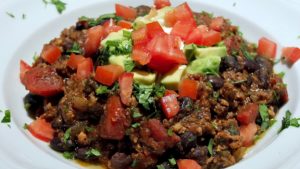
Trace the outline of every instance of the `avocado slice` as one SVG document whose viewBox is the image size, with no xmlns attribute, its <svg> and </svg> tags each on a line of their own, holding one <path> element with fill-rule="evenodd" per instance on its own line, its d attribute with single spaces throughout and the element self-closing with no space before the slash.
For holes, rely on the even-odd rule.
<svg viewBox="0 0 300 169">
<path fill-rule="evenodd" d="M 192 74 L 216 74 L 219 72 L 219 68 L 221 60 L 221 57 L 219 56 L 209 56 L 207 57 L 201 57 L 193 61 L 188 65 L 187 69 L 187 73 Z"/>
<path fill-rule="evenodd" d="M 178 89 L 178 86 L 181 79 L 185 73 L 185 71 L 187 67 L 186 65 L 181 65 L 179 66 L 178 66 L 174 69 L 167 73 L 161 80 L 161 82 L 166 88 L 176 90 Z"/>
<path fill-rule="evenodd" d="M 138 83 L 139 84 L 150 85 L 154 83 L 156 79 L 156 73 L 147 72 L 145 71 L 135 70 L 131 72 L 134 74 L 133 80 L 134 78 L 134 82 Z"/>
<path fill-rule="evenodd" d="M 115 64 L 123 67 L 123 69 L 125 69 L 125 65 L 124 65 L 126 61 L 132 61 L 131 57 L 128 55 L 114 55 L 110 56 L 108 60 L 110 64 Z"/>
<path fill-rule="evenodd" d="M 195 53 L 195 57 L 198 58 L 204 57 L 215 56 L 223 57 L 227 55 L 227 48 L 224 46 L 217 46 L 219 47 L 214 47 L 200 48 L 196 48 Z"/>
</svg>

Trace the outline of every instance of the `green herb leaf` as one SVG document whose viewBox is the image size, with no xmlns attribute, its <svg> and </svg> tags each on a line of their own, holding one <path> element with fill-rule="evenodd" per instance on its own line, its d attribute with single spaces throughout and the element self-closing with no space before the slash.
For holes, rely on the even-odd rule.
<svg viewBox="0 0 300 169">
<path fill-rule="evenodd" d="M 241 50 L 244 56 L 249 60 L 254 60 L 254 57 L 247 51 L 246 46 L 245 44 L 241 46 Z"/>
<path fill-rule="evenodd" d="M 211 139 L 209 141 L 208 147 L 207 147 L 210 155 L 213 156 L 213 147 L 214 141 L 215 140 Z"/>
<path fill-rule="evenodd" d="M 24 123 L 23 128 L 23 129 L 27 130 L 29 125 L 26 123 Z"/>
<path fill-rule="evenodd" d="M 11 121 L 11 114 L 10 110 L 5 110 L 4 114 L 5 113 L 3 118 L 1 122 L 2 123 L 10 123 Z"/>
<path fill-rule="evenodd" d="M 38 60 L 39 56 L 36 52 L 35 52 L 33 56 L 34 63 L 35 62 Z"/>
<path fill-rule="evenodd" d="M 74 157 L 74 153 L 72 152 L 63 152 L 63 154 L 62 154 L 64 158 L 69 159 L 73 159 Z"/>
<path fill-rule="evenodd" d="M 100 95 L 109 93 L 109 90 L 107 86 L 100 85 L 96 90 L 96 95 Z"/>
<path fill-rule="evenodd" d="M 169 163 L 173 166 L 177 165 L 176 164 L 176 160 L 173 158 L 169 159 L 168 158 Z"/>
<path fill-rule="evenodd" d="M 131 125 L 132 128 L 136 128 L 140 127 L 140 123 L 135 123 Z"/>
<path fill-rule="evenodd" d="M 89 26 L 91 27 L 99 25 L 106 21 L 110 19 L 112 19 L 117 22 L 121 20 L 122 18 L 118 16 L 117 16 L 113 13 L 111 14 L 105 14 L 100 16 L 96 19 L 92 18 L 89 18 L 85 16 L 82 16 L 78 19 L 81 21 L 87 21 Z"/>
<path fill-rule="evenodd" d="M 280 78 L 283 78 L 285 76 L 285 72 L 281 72 L 277 74 Z"/>
<path fill-rule="evenodd" d="M 85 155 L 88 157 L 92 157 L 93 156 L 97 157 L 101 156 L 101 152 L 98 150 L 93 148 L 91 149 L 88 151 L 87 151 Z"/>
<path fill-rule="evenodd" d="M 82 50 L 80 46 L 77 42 L 74 42 L 71 49 L 67 50 L 67 53 L 82 54 Z"/>
<path fill-rule="evenodd" d="M 123 36 L 127 38 L 131 38 L 131 32 L 126 30 L 123 30 Z"/>
<path fill-rule="evenodd" d="M 134 118 L 138 118 L 142 117 L 142 115 L 137 108 L 133 107 L 135 108 L 131 108 L 132 116 Z"/>
<path fill-rule="evenodd" d="M 130 72 L 134 69 L 135 66 L 135 62 L 132 60 L 125 60 L 124 63 L 125 71 Z"/>
<path fill-rule="evenodd" d="M 167 131 L 168 136 L 173 136 L 174 133 L 172 129 L 170 127 Z"/>
<path fill-rule="evenodd" d="M 70 139 L 71 129 L 70 127 L 69 130 L 68 128 L 64 134 L 63 139 L 64 143 L 65 143 Z"/>
<path fill-rule="evenodd" d="M 285 129 L 286 129 L 291 126 L 296 127 L 300 127 L 299 120 L 300 122 L 300 118 L 291 118 L 291 114 L 292 115 L 290 111 L 288 110 L 287 109 L 285 116 L 286 117 L 283 117 L 282 121 L 282 125 L 279 131 L 277 132 L 279 133 Z"/>
<path fill-rule="evenodd" d="M 157 169 L 165 169 L 165 167 L 161 164 L 162 165 L 157 165 Z"/>
<path fill-rule="evenodd" d="M 95 128 L 87 126 L 86 125 L 85 129 L 87 132 L 91 132 L 95 130 Z"/>
<path fill-rule="evenodd" d="M 259 112 L 262 120 L 261 129 L 263 131 L 264 131 L 269 128 L 270 124 L 270 121 L 268 112 L 268 108 L 265 104 L 261 104 L 260 106 L 259 104 Z"/>
<path fill-rule="evenodd" d="M 50 3 L 54 5 L 55 5 L 55 6 L 57 10 L 60 14 L 66 9 L 66 3 L 65 3 L 60 0 L 51 0 L 51 2 Z"/>
<path fill-rule="evenodd" d="M 11 12 L 6 12 L 7 15 L 12 18 L 15 18 L 14 14 L 10 13 Z"/>
<path fill-rule="evenodd" d="M 137 164 L 137 160 L 135 159 L 134 159 L 131 165 L 132 168 L 135 168 Z"/>
</svg>

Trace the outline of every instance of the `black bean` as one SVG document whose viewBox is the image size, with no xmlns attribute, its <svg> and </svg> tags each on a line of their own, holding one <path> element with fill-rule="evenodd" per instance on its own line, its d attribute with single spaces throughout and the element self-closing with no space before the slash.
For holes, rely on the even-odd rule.
<svg viewBox="0 0 300 169">
<path fill-rule="evenodd" d="M 270 77 L 267 69 L 258 69 L 260 70 L 256 72 L 256 76 L 257 74 L 259 81 L 260 79 L 259 83 L 259 87 L 264 88 L 264 89 L 268 88 L 269 84 L 268 81 L 269 83 L 269 77 Z"/>
<path fill-rule="evenodd" d="M 224 84 L 224 79 L 218 76 L 214 75 L 209 75 L 208 78 L 208 80 L 212 85 L 214 89 L 218 89 L 222 87 Z"/>
<path fill-rule="evenodd" d="M 114 154 L 111 158 L 111 165 L 112 169 L 121 169 L 128 168 L 131 163 L 132 163 L 132 159 L 130 155 L 125 155 L 127 154 L 117 152 L 117 153 Z"/>
<path fill-rule="evenodd" d="M 165 169 L 176 169 L 176 166 L 175 168 L 176 164 L 175 166 L 173 166 L 168 162 L 164 162 L 161 164 L 159 165 L 161 166 Z"/>
<path fill-rule="evenodd" d="M 255 57 L 255 62 L 258 64 L 259 68 L 259 69 L 263 69 L 267 70 L 268 75 L 269 74 L 272 73 L 273 69 L 273 63 L 268 59 L 264 57 L 258 56 Z"/>
<path fill-rule="evenodd" d="M 254 72 L 259 69 L 259 65 L 253 60 L 250 60 L 246 59 L 244 63 L 245 69 L 249 72 L 251 73 Z"/>
<path fill-rule="evenodd" d="M 180 112 L 183 112 L 184 113 L 192 111 L 193 107 L 193 100 L 191 98 L 187 97 L 182 97 L 184 98 L 180 98 Z"/>
<path fill-rule="evenodd" d="M 51 124 L 54 129 L 61 129 L 63 125 L 63 120 L 61 116 L 60 115 L 56 117 L 55 117 L 53 121 L 52 120 Z"/>
<path fill-rule="evenodd" d="M 43 106 L 44 98 L 40 96 L 31 94 L 30 93 L 26 95 L 23 100 L 24 104 L 25 107 L 30 117 L 34 118 L 40 115 L 43 111 Z"/>
<path fill-rule="evenodd" d="M 220 71 L 224 71 L 228 69 L 231 70 L 238 70 L 240 69 L 239 66 L 238 62 L 236 58 L 232 56 L 225 56 L 227 57 L 223 57 L 221 61 L 220 67 Z"/>
<path fill-rule="evenodd" d="M 207 158 L 208 151 L 207 147 L 196 147 L 190 151 L 188 155 L 188 158 L 194 159 L 199 163 L 205 163 L 205 162 L 208 157 Z"/>
<path fill-rule="evenodd" d="M 181 137 L 181 141 L 179 143 L 178 142 L 176 146 L 180 153 L 184 154 L 185 153 L 189 151 L 189 150 L 197 145 L 197 138 L 193 133 L 188 131 L 189 132 L 186 132 L 179 137 Z"/>
<path fill-rule="evenodd" d="M 59 152 L 69 151 L 73 149 L 75 144 L 74 143 L 72 140 L 67 140 L 66 143 L 62 142 L 61 138 L 57 137 L 54 137 L 50 142 L 50 147 L 55 150 Z"/>
<path fill-rule="evenodd" d="M 83 20 L 81 20 L 82 21 L 78 21 L 76 24 L 75 30 L 76 28 L 76 30 L 80 30 L 87 29 L 89 26 L 87 21 Z"/>
</svg>

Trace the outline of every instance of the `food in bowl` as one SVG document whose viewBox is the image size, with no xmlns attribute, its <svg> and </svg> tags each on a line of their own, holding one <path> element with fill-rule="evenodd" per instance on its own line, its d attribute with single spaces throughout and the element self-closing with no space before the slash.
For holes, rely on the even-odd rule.
<svg viewBox="0 0 300 169">
<path fill-rule="evenodd" d="M 34 137 L 50 143 L 50 148 L 62 153 L 67 158 L 73 158 L 92 163 L 101 164 L 113 169 L 145 169 L 149 168 L 174 169 L 225 168 L 238 162 L 243 156 L 247 148 L 252 146 L 260 135 L 267 131 L 280 107 L 288 101 L 288 93 L 280 75 L 273 72 L 273 67 L 277 44 L 266 38 L 260 38 L 258 46 L 245 40 L 237 26 L 232 25 L 230 21 L 221 16 L 215 17 L 206 12 L 192 12 L 187 2 L 173 8 L 168 0 L 156 0 L 154 7 L 140 6 L 135 8 L 117 4 L 115 13 L 102 15 L 95 19 L 82 16 L 75 25 L 62 31 L 60 36 L 45 44 L 40 55 L 31 66 L 21 60 L 20 65 L 20 80 L 29 92 L 24 99 L 25 108 L 34 120 L 27 128 Z"/>
</svg>

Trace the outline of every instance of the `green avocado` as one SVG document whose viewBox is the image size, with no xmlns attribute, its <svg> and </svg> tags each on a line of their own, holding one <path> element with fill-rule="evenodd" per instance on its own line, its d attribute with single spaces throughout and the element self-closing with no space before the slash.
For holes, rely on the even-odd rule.
<svg viewBox="0 0 300 169">
<path fill-rule="evenodd" d="M 175 90 L 178 89 L 178 85 L 181 79 L 185 73 L 186 67 L 188 66 L 184 65 L 180 65 L 182 66 L 177 66 L 177 67 L 166 74 L 164 76 L 161 80 L 161 82 L 166 88 Z"/>
<path fill-rule="evenodd" d="M 110 56 L 108 60 L 110 64 L 115 64 L 123 67 L 124 70 L 125 68 L 125 62 L 128 61 L 132 61 L 131 57 L 128 55 L 113 55 L 111 56 Z"/>
<path fill-rule="evenodd" d="M 209 56 L 207 57 L 202 57 L 195 60 L 190 63 L 187 68 L 187 73 L 192 74 L 218 74 L 219 70 L 219 66 L 221 61 L 221 57 L 219 56 Z"/>
<path fill-rule="evenodd" d="M 145 71 L 135 70 L 131 72 L 134 74 L 134 82 L 138 83 L 139 84 L 150 85 L 154 83 L 156 79 L 156 73 L 147 72 Z"/>
<path fill-rule="evenodd" d="M 221 46 L 219 47 L 213 47 L 201 48 L 197 48 L 195 51 L 195 57 L 198 58 L 204 57 L 215 56 L 223 57 L 227 55 L 227 48 L 225 46 Z"/>
</svg>

